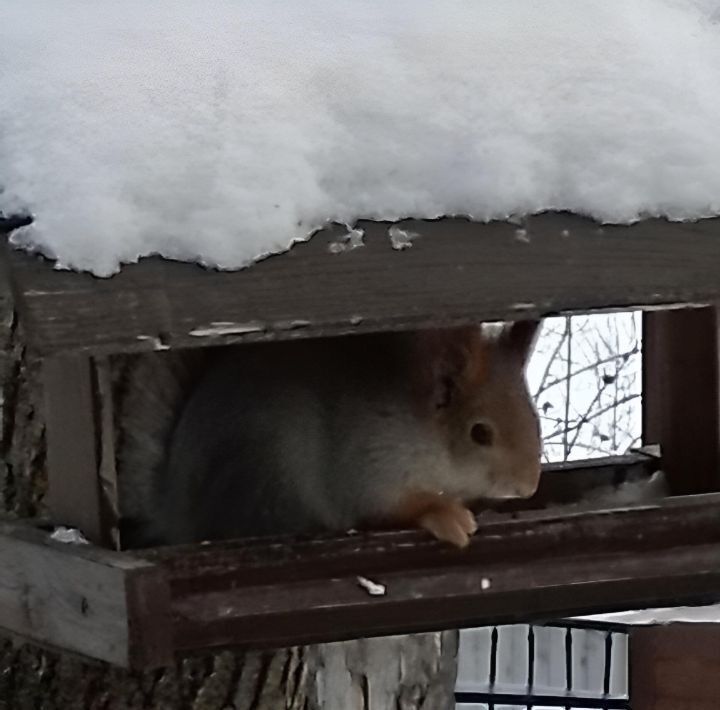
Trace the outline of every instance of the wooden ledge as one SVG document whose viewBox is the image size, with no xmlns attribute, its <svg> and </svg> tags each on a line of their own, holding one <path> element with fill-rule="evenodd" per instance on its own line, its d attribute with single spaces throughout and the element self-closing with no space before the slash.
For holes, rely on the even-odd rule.
<svg viewBox="0 0 720 710">
<path fill-rule="evenodd" d="M 164 571 L 153 564 L 129 555 L 108 551 L 91 545 L 57 542 L 47 533 L 28 524 L 0 522 L 0 627 L 23 638 L 66 651 L 70 651 L 125 667 L 154 667 L 172 662 L 173 651 L 169 610 L 169 589 Z"/>
<path fill-rule="evenodd" d="M 466 550 L 457 550 L 411 531 L 296 539 L 249 540 L 118 553 L 48 541 L 47 534 L 18 525 L 1 526 L 0 627 L 33 640 L 127 666 L 152 667 L 166 663 L 176 654 L 230 647 L 260 648 L 488 624 L 533 621 L 639 608 L 720 601 L 720 494 L 671 499 L 660 505 L 591 512 L 557 510 L 481 515 L 479 532 Z"/>
<path fill-rule="evenodd" d="M 564 213 L 549 213 L 527 218 L 521 225 L 502 222 L 482 224 L 460 219 L 401 222 L 400 226 L 419 235 L 408 249 L 392 250 L 388 235 L 389 223 L 362 222 L 366 246 L 333 255 L 327 247 L 345 230 L 333 227 L 321 231 L 310 241 L 239 272 L 212 272 L 193 265 L 147 259 L 110 279 L 96 279 L 86 274 L 55 271 L 47 261 L 11 250 L 8 257 L 15 293 L 30 345 L 40 356 L 69 351 L 116 353 L 266 339 L 318 336 L 426 327 L 479 320 L 510 319 L 520 316 L 685 303 L 706 303 L 720 300 L 720 218 L 678 224 L 652 218 L 630 226 L 601 226 L 591 220 Z"/>
<path fill-rule="evenodd" d="M 141 555 L 165 568 L 171 586 L 175 649 L 185 651 L 235 645 L 251 647 L 276 646 L 501 623 L 523 622 L 651 606 L 668 606 L 720 599 L 720 494 L 671 500 L 662 506 L 571 514 L 555 512 L 517 514 L 514 518 L 497 514 L 480 517 L 480 530 L 466 550 L 455 550 L 413 532 L 286 542 L 238 542 L 159 550 Z"/>
</svg>

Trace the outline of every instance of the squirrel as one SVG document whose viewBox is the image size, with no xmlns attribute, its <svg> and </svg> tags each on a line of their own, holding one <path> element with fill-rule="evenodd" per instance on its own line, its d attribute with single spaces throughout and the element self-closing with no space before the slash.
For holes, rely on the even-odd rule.
<svg viewBox="0 0 720 710">
<path fill-rule="evenodd" d="M 467 506 L 477 500 L 532 496 L 539 482 L 542 445 L 538 417 L 526 384 L 525 369 L 539 329 L 539 321 L 523 320 L 501 326 L 477 325 L 441 329 L 248 344 L 218 348 L 202 354 L 175 352 L 144 355 L 126 399 L 118 466 L 124 547 L 132 547 L 252 536 L 308 533 L 378 527 L 417 527 L 462 548 L 477 529 L 475 517 Z"/>
</svg>

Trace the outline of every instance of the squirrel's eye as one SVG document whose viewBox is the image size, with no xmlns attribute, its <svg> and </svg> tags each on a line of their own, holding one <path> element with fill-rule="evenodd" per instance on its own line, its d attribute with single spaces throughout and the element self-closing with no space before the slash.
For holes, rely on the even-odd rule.
<svg viewBox="0 0 720 710">
<path fill-rule="evenodd" d="M 470 431 L 470 436 L 475 443 L 482 446 L 492 446 L 494 435 L 492 427 L 486 423 L 478 422 L 473 425 Z"/>
</svg>

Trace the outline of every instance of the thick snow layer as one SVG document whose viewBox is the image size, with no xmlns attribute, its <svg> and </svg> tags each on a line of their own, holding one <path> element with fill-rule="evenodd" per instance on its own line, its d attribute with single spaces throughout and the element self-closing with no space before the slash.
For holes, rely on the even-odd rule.
<svg viewBox="0 0 720 710">
<path fill-rule="evenodd" d="M 35 226 L 15 232 L 14 242 L 56 258 L 59 265 L 109 275 L 122 263 L 152 253 L 228 268 L 240 267 L 265 254 L 282 250 L 330 220 L 351 224 L 358 218 L 430 217 L 461 214 L 484 220 L 551 208 L 575 210 L 611 222 L 628 222 L 650 214 L 682 219 L 720 214 L 720 0 L 703 0 L 297 0 L 0 0 L 0 185 L 0 210 L 30 209 L 36 216 Z"/>
</svg>

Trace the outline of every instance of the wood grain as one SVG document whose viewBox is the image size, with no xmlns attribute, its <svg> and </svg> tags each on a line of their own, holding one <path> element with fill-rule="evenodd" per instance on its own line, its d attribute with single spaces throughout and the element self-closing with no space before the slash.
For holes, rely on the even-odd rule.
<svg viewBox="0 0 720 710">
<path fill-rule="evenodd" d="M 111 543 L 102 508 L 102 495 L 98 473 L 98 435 L 96 427 L 96 412 L 92 362 L 90 357 L 82 355 L 66 355 L 45 359 L 42 364 L 46 427 L 48 488 L 47 506 L 54 523 L 79 528 L 87 538 L 97 544 Z"/>
<path fill-rule="evenodd" d="M 480 517 L 480 529 L 467 549 L 460 551 L 416 533 L 386 533 L 305 540 L 246 541 L 160 549 L 136 553 L 166 569 L 171 590 L 176 651 L 188 651 L 228 646 L 267 647 L 487 624 L 527 621 L 720 599 L 720 495 L 671 500 L 661 505 L 622 510 L 570 514 L 563 510 Z M 372 596 L 358 581 L 358 575 L 385 586 L 386 594 Z"/>
<path fill-rule="evenodd" d="M 715 624 L 673 624 L 665 626 L 633 629 L 630 639 L 631 698 L 633 710 L 717 710 L 720 704 L 720 626 Z"/>
<path fill-rule="evenodd" d="M 569 513 L 567 509 L 483 515 L 478 533 L 465 551 L 452 548 L 417 532 L 394 532 L 292 539 L 259 539 L 116 553 L 93 547 L 52 543 L 44 533 L 19 525 L 0 525 L 0 627 L 42 644 L 64 648 L 121 665 L 142 668 L 169 662 L 172 655 L 226 648 L 265 648 L 500 623 L 540 621 L 554 618 L 639 608 L 720 601 L 720 494 L 666 500 L 661 504 L 623 509 Z M 371 595 L 359 576 L 385 587 L 383 594 Z"/>
<path fill-rule="evenodd" d="M 172 661 L 168 617 L 169 594 L 161 572 L 150 563 L 90 546 L 53 542 L 47 533 L 22 524 L 0 523 L 0 628 L 43 645 L 71 651 L 126 667 L 155 667 Z"/>
<path fill-rule="evenodd" d="M 643 315 L 643 439 L 661 444 L 662 466 L 672 494 L 679 495 L 720 491 L 720 327 L 717 308 L 705 308 L 648 313 Z"/>
<path fill-rule="evenodd" d="M 390 223 L 364 222 L 365 246 L 345 253 L 329 254 L 328 244 L 338 237 L 338 228 L 323 229 L 309 242 L 236 273 L 213 272 L 191 265 L 148 259 L 102 281 L 86 274 L 56 271 L 44 260 L 14 251 L 9 254 L 16 293 L 31 347 L 41 355 L 71 350 L 94 352 L 128 352 L 175 346 L 189 347 L 247 340 L 317 336 L 399 329 L 573 311 L 696 302 L 707 303 L 720 299 L 720 218 L 680 224 L 652 218 L 630 226 L 602 226 L 590 220 L 561 212 L 529 217 L 521 226 L 504 222 L 480 224 L 461 219 L 401 222 L 401 226 L 420 234 L 409 250 L 393 251 L 387 235 Z"/>
</svg>

